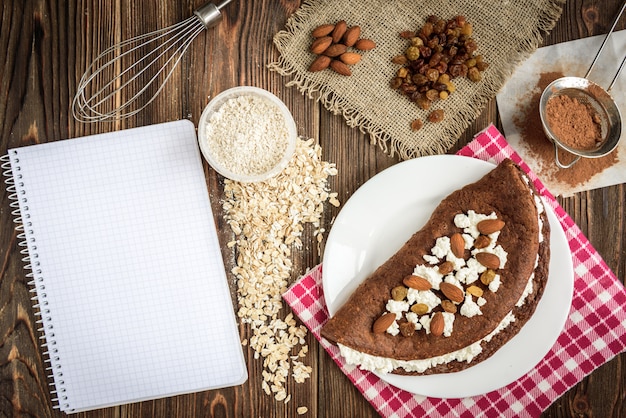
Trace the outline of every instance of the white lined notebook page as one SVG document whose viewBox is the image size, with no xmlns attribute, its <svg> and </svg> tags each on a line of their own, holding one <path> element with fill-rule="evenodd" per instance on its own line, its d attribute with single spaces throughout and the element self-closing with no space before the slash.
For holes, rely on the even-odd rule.
<svg viewBox="0 0 626 418">
<path fill-rule="evenodd" d="M 44 330 L 51 354 L 53 372 L 61 410 L 72 412 L 240 384 L 246 380 L 247 374 L 229 289 L 224 269 L 193 124 L 187 120 L 8 150 L 31 260 L 40 305 L 44 308 Z"/>
</svg>

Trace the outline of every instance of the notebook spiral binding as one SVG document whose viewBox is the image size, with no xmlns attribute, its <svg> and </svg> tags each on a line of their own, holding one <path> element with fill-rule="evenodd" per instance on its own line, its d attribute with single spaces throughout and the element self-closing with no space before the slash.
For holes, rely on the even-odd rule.
<svg viewBox="0 0 626 418">
<path fill-rule="evenodd" d="M 39 318 L 36 322 L 40 334 L 41 346 L 44 351 L 44 363 L 49 365 L 45 370 L 54 383 L 48 384 L 55 387 L 50 392 L 55 409 L 69 410 L 68 399 L 65 392 L 62 368 L 60 362 L 60 356 L 56 344 L 51 312 L 48 305 L 45 287 L 45 281 L 37 253 L 36 239 L 33 235 L 32 224 L 28 210 L 28 200 L 23 189 L 24 185 L 21 174 L 16 150 L 10 150 L 9 153 L 0 157 L 0 167 L 10 202 L 11 214 L 17 232 L 18 244 L 24 265 L 30 293 L 34 294 L 31 298 L 35 316 Z M 20 203 L 22 203 L 25 213 L 20 212 Z"/>
</svg>

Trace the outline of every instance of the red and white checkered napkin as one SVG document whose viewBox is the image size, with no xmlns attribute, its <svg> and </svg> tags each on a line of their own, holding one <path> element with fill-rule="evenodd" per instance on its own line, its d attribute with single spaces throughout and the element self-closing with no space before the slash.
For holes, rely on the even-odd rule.
<svg viewBox="0 0 626 418">
<path fill-rule="evenodd" d="M 536 367 L 518 380 L 502 388 L 480 396 L 461 399 L 439 399 L 415 395 L 386 383 L 373 374 L 345 364 L 336 347 L 320 337 L 320 330 L 328 317 L 322 289 L 322 265 L 315 267 L 290 288 L 283 297 L 343 371 L 383 417 L 401 417 L 446 415 L 459 417 L 538 416 L 557 398 L 598 367 L 626 349 L 626 290 L 572 220 L 511 147 L 499 131 L 492 125 L 482 132 L 469 144 L 459 151 L 459 155 L 469 156 L 498 163 L 505 158 L 510 158 L 521 166 L 529 175 L 544 198 L 552 207 L 564 230 L 572 252 L 575 280 L 572 307 L 564 329 L 551 350 Z"/>
</svg>

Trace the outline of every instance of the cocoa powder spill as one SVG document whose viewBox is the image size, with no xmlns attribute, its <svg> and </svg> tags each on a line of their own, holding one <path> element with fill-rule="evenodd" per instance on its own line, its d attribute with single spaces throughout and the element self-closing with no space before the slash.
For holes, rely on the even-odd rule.
<svg viewBox="0 0 626 418">
<path fill-rule="evenodd" d="M 545 135 L 539 113 L 539 104 L 542 91 L 553 81 L 565 75 L 560 72 L 547 72 L 541 74 L 536 86 L 527 94 L 531 97 L 527 100 L 522 100 L 519 105 L 517 114 L 513 120 L 520 133 L 522 141 L 528 151 L 529 155 L 536 160 L 539 167 L 539 175 L 547 181 L 555 182 L 572 187 L 582 184 L 590 180 L 593 176 L 614 165 L 618 162 L 617 149 L 606 156 L 598 158 L 586 158 L 582 157 L 571 167 L 563 170 L 556 165 L 554 145 Z M 574 160 L 575 156 L 563 150 L 559 150 L 559 159 L 564 165 Z"/>
<path fill-rule="evenodd" d="M 575 98 L 570 97 L 566 95 L 558 95 L 550 98 L 546 105 L 546 112 L 547 122 L 555 136 L 561 144 L 576 150 L 593 150 L 602 140 L 599 116 L 590 105 L 582 102 Z"/>
</svg>

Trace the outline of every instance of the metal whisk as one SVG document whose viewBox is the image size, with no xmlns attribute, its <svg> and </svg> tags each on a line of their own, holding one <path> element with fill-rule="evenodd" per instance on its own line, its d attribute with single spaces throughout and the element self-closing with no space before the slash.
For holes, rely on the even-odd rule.
<svg viewBox="0 0 626 418">
<path fill-rule="evenodd" d="M 123 119 L 135 115 L 151 103 L 162 90 L 195 37 L 201 32 L 219 23 L 222 17 L 221 10 L 232 0 L 223 0 L 218 4 L 208 3 L 197 9 L 192 16 L 183 21 L 163 29 L 158 30 L 129 39 L 108 48 L 98 55 L 84 73 L 77 87 L 77 91 L 72 104 L 72 114 L 80 122 L 92 122 Z"/>
</svg>

